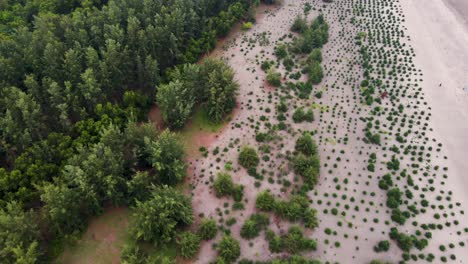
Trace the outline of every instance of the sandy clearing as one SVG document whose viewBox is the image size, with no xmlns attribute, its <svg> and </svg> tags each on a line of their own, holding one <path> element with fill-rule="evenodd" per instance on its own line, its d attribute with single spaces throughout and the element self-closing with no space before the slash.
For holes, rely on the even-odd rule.
<svg viewBox="0 0 468 264">
<path fill-rule="evenodd" d="M 411 43 L 416 53 L 416 65 L 422 69 L 424 75 L 423 89 L 426 93 L 429 104 L 432 108 L 433 119 L 432 123 L 436 137 L 443 142 L 448 158 L 448 166 L 451 172 L 448 179 L 450 189 L 454 190 L 455 197 L 460 201 L 465 201 L 463 209 L 467 210 L 468 193 L 466 189 L 468 185 L 468 92 L 462 89 L 468 86 L 468 25 L 463 25 L 462 21 L 468 22 L 468 2 L 458 0 L 430 1 L 406 0 L 401 2 L 406 20 L 405 24 L 411 37 Z M 463 259 L 468 260 L 468 252 L 465 250 Z"/>
<path fill-rule="evenodd" d="M 366 116 L 370 109 L 359 102 L 359 93 L 356 88 L 362 79 L 362 69 L 351 64 L 359 55 L 357 46 L 352 42 L 357 30 L 339 18 L 348 6 L 347 2 L 334 2 L 325 11 L 327 19 L 330 23 L 330 42 L 323 48 L 324 59 L 323 64 L 327 74 L 318 88 L 323 87 L 323 99 L 306 102 L 324 107 L 322 113 L 317 109 L 317 122 L 310 124 L 292 124 L 293 131 L 316 130 L 316 138 L 319 142 L 322 167 L 320 183 L 311 194 L 312 206 L 319 211 L 320 226 L 306 235 L 318 240 L 318 250 L 304 254 L 309 257 L 340 263 L 366 263 L 377 258 L 395 263 L 401 259 L 401 252 L 393 240 L 390 251 L 384 254 L 375 253 L 372 249 L 377 242 L 388 238 L 390 211 L 385 205 L 386 195 L 377 185 L 378 179 L 387 171 L 385 163 L 391 154 L 379 146 L 364 144 L 361 137 L 364 124 L 357 119 L 362 116 Z M 416 49 L 417 56 L 415 62 L 417 68 L 423 68 L 424 90 L 433 116 L 429 127 L 434 127 L 435 132 L 427 132 L 429 138 L 441 139 L 444 145 L 442 152 L 424 166 L 448 166 L 450 174 L 448 184 L 435 186 L 443 193 L 453 189 L 455 201 L 468 201 L 463 188 L 466 184 L 463 172 L 468 170 L 462 157 L 468 146 L 464 135 L 468 135 L 466 120 L 467 104 L 462 89 L 466 72 L 466 33 L 459 19 L 441 2 L 428 4 L 411 2 L 394 1 L 395 6 L 403 5 L 407 19 L 404 25 L 408 26 L 411 39 L 408 43 Z M 256 211 L 252 202 L 259 190 L 270 189 L 278 196 L 287 197 L 277 185 L 264 182 L 260 188 L 253 187 L 254 180 L 236 165 L 238 147 L 247 144 L 255 145 L 253 127 L 248 125 L 250 118 L 261 116 L 273 117 L 261 110 L 267 107 L 273 108 L 275 104 L 265 99 L 272 89 L 264 87 L 264 74 L 255 63 L 262 50 L 266 50 L 267 58 L 271 58 L 272 45 L 261 47 L 257 46 L 248 52 L 240 48 L 247 48 L 238 42 L 262 32 L 272 32 L 269 38 L 272 42 L 287 31 L 294 14 L 300 12 L 302 2 L 285 1 L 283 6 L 272 13 L 261 16 L 252 31 L 235 33 L 231 38 L 227 38 L 214 54 L 225 57 L 234 69 L 241 86 L 239 99 L 241 110 L 209 150 L 219 146 L 221 150 L 226 146 L 233 144 L 233 148 L 222 154 L 218 162 L 214 156 L 194 162 L 192 180 L 194 198 L 193 203 L 196 214 L 203 213 L 205 217 L 219 218 L 221 211 L 225 211 L 224 202 L 232 203 L 232 199 L 216 199 L 212 191 L 210 179 L 216 175 L 226 161 L 232 161 L 234 169 L 232 173 L 235 182 L 245 185 L 246 209 L 242 212 L 232 212 L 223 217 L 236 217 L 238 222 L 230 228 L 234 237 L 239 238 L 239 229 L 246 217 Z M 259 260 L 272 258 L 263 239 L 254 239 L 251 246 L 241 239 L 242 257 Z M 440 258 L 439 245 L 454 242 L 455 227 L 433 232 L 434 236 L 424 253 L 434 252 Z M 203 243 L 196 263 L 206 263 L 217 257 L 211 242 Z M 376 173 L 367 172 L 368 155 L 375 152 L 377 156 Z M 413 219 L 423 223 L 433 223 L 433 216 L 431 212 Z M 295 140 L 293 135 L 289 135 L 281 152 L 293 149 Z M 461 247 L 453 250 L 458 258 L 457 263 L 463 263 L 467 253 Z M 416 230 L 408 220 L 407 225 L 399 226 L 401 232 L 412 234 Z M 401 100 L 411 106 L 419 105 L 419 98 Z M 385 136 L 385 145 L 396 144 L 393 136 Z M 402 162 L 402 167 L 410 168 L 411 161 L 407 157 Z M 281 167 L 272 163 L 261 165 L 265 169 Z M 422 144 L 421 140 L 413 135 L 411 143 Z M 437 193 L 427 194 L 428 199 L 435 201 Z M 429 10 L 423 15 L 419 15 L 423 4 Z M 344 215 L 328 213 L 336 208 Z M 420 176 L 418 180 L 422 186 L 428 187 Z M 443 181 L 441 173 L 433 172 L 438 175 L 437 181 Z M 460 216 L 461 223 L 468 222 L 465 216 Z M 325 235 L 327 229 L 332 229 L 333 235 Z M 407 114 L 411 115 L 415 111 L 408 107 Z M 446 151 L 449 157 L 448 161 L 442 158 Z M 242 124 L 239 128 L 234 128 L 233 123 Z M 400 182 L 401 188 L 406 189 L 405 182 Z M 303 104 L 293 99 L 291 104 Z M 446 117 L 456 117 L 455 123 Z M 390 107 L 388 99 L 383 105 Z M 435 149 L 437 143 L 429 143 Z M 425 191 L 414 192 L 418 195 Z M 448 26 L 452 30 L 443 30 Z M 335 247 L 337 241 L 342 244 Z M 287 175 L 288 180 L 294 175 Z M 444 82 L 441 88 L 437 85 Z"/>
</svg>

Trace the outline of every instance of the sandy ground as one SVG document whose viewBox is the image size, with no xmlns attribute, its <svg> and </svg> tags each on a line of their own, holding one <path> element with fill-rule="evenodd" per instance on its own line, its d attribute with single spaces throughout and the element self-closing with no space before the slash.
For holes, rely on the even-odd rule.
<svg viewBox="0 0 468 264">
<path fill-rule="evenodd" d="M 468 185 L 468 164 L 467 160 L 468 146 L 468 89 L 463 89 L 468 87 L 468 1 L 457 0 L 433 1 L 403 0 L 401 4 L 405 15 L 408 32 L 411 38 L 411 43 L 416 53 L 416 65 L 421 68 L 424 75 L 423 89 L 426 93 L 429 104 L 432 108 L 432 117 L 435 137 L 443 143 L 448 159 L 445 163 L 451 172 L 448 179 L 449 188 L 454 191 L 454 195 L 458 201 L 464 201 L 464 209 L 467 210 L 468 193 L 466 189 Z M 463 264 L 468 262 L 468 250 L 464 250 L 459 256 Z M 465 215 L 463 222 L 467 223 L 468 219 Z"/>
<path fill-rule="evenodd" d="M 388 127 L 392 125 L 383 117 L 377 117 L 382 124 L 383 146 L 364 144 L 362 138 L 365 124 L 358 119 L 368 116 L 372 108 L 360 104 L 358 87 L 363 75 L 362 69 L 354 62 L 359 61 L 359 47 L 353 43 L 358 30 L 341 18 L 350 16 L 350 2 L 336 1 L 323 11 L 330 25 L 330 39 L 323 49 L 325 79 L 313 89 L 324 91 L 321 99 L 312 98 L 306 102 L 295 99 L 290 100 L 290 110 L 299 105 L 315 106 L 316 120 L 313 124 L 290 124 L 292 133 L 282 135 L 281 148 L 274 144 L 270 162 L 261 162 L 260 169 L 281 179 L 294 180 L 294 174 L 287 171 L 287 162 L 279 155 L 293 150 L 297 133 L 306 130 L 314 131 L 318 143 L 322 167 L 320 183 L 310 195 L 311 205 L 319 211 L 320 227 L 305 233 L 319 242 L 317 251 L 304 254 L 308 257 L 340 263 L 367 263 L 374 259 L 380 259 L 394 263 L 400 261 L 402 252 L 392 240 L 389 253 L 374 253 L 373 248 L 379 240 L 389 240 L 388 233 L 393 224 L 386 206 L 386 193 L 378 188 L 378 179 L 387 172 L 386 163 L 392 154 L 387 148 L 397 143 Z M 423 76 L 412 73 L 406 77 L 422 79 L 423 95 L 401 99 L 408 106 L 404 114 L 417 116 L 420 109 L 432 113 L 426 134 L 429 142 L 420 136 L 411 137 L 409 144 L 434 148 L 433 154 L 417 170 L 413 169 L 415 179 L 422 188 L 413 190 L 403 180 L 396 184 L 403 190 L 411 190 L 416 197 L 424 197 L 440 208 L 412 218 L 403 226 L 398 226 L 401 233 L 413 234 L 417 229 L 412 221 L 423 223 L 444 223 L 433 219 L 434 212 L 443 214 L 447 221 L 458 220 L 461 224 L 434 231 L 430 245 L 421 253 L 435 255 L 437 264 L 443 256 L 456 255 L 456 263 L 468 263 L 468 250 L 457 246 L 448 253 L 439 251 L 439 246 L 468 241 L 465 237 L 456 234 L 468 221 L 467 216 L 459 213 L 467 208 L 468 196 L 464 189 L 468 182 L 464 172 L 468 171 L 468 163 L 464 155 L 468 147 L 468 93 L 461 88 L 468 85 L 468 39 L 462 10 L 450 7 L 439 1 L 404 0 L 391 2 L 400 10 L 400 3 L 406 19 L 402 24 L 410 38 L 407 44 L 415 50 L 414 67 L 422 70 Z M 238 113 L 209 149 L 210 153 L 219 148 L 219 154 L 192 161 L 193 206 L 196 215 L 226 220 L 234 216 L 237 221 L 230 229 L 233 236 L 241 241 L 242 257 L 257 260 L 266 260 L 280 255 L 271 254 L 262 234 L 251 242 L 240 238 L 239 230 L 246 218 L 256 211 L 254 204 L 256 193 L 269 188 L 277 197 L 288 198 L 288 191 L 283 192 L 280 184 L 263 181 L 259 187 L 254 186 L 255 180 L 237 165 L 238 149 L 244 145 L 260 146 L 255 141 L 256 124 L 262 132 L 263 126 L 257 122 L 259 115 L 275 121 L 274 113 L 264 109 L 273 109 L 278 100 L 274 89 L 265 85 L 265 75 L 257 63 L 267 58 L 273 59 L 272 53 L 276 41 L 289 32 L 289 28 L 295 15 L 301 12 L 304 1 L 285 0 L 283 6 L 267 11 L 263 10 L 252 30 L 247 32 L 236 32 L 222 42 L 213 55 L 226 58 L 235 71 L 240 87 Z M 232 175 L 235 182 L 245 186 L 245 211 L 231 211 L 232 199 L 216 199 L 212 189 L 212 180 L 228 161 L 233 163 Z M 217 257 L 211 241 L 203 243 L 195 263 L 208 263 Z M 287 230 L 288 221 L 277 221 L 272 217 L 271 229 L 277 232 Z M 375 174 L 366 169 L 370 153 L 377 155 Z M 413 162 L 407 156 L 401 159 L 401 167 L 411 169 Z M 449 180 L 444 180 L 437 166 L 448 167 Z M 259 36 L 265 32 L 270 42 L 259 46 Z M 437 202 L 437 197 L 448 193 L 452 201 Z M 427 127 L 419 121 L 412 130 L 420 132 Z M 461 208 L 447 209 L 453 202 L 462 202 Z M 383 100 L 382 106 L 391 108 L 390 100 Z M 257 44 L 252 49 L 248 48 L 250 39 Z M 442 150 L 435 152 L 440 141 L 443 145 Z M 309 1 L 322 6 L 322 1 Z M 312 12 L 308 18 L 313 18 L 317 13 Z M 425 172 L 432 177 L 421 177 Z M 436 191 L 426 191 L 434 186 Z M 333 208 L 339 213 L 329 213 Z"/>
<path fill-rule="evenodd" d="M 468 201 L 468 193 L 462 191 L 468 184 L 468 164 L 467 160 L 468 146 L 468 90 L 464 92 L 463 88 L 468 88 L 468 28 L 460 22 L 464 19 L 468 19 L 468 1 L 451 0 L 441 1 L 430 1 L 406 0 L 401 2 L 407 20 L 405 24 L 412 39 L 411 43 L 415 50 L 417 64 L 423 69 L 423 87 L 428 96 L 429 105 L 433 107 L 433 124 L 435 132 L 446 147 L 452 171 L 453 187 L 459 189 L 464 201 Z"/>
<path fill-rule="evenodd" d="M 444 0 L 447 6 L 452 12 L 456 14 L 456 19 L 462 21 L 468 29 L 468 1 L 462 0 Z M 444 11 L 444 8 L 439 9 Z M 439 2 L 441 1 L 436 1 Z"/>
</svg>

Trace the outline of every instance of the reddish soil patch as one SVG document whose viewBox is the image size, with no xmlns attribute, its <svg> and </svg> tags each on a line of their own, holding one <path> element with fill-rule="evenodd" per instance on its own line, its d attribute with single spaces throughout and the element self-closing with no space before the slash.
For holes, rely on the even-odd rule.
<svg viewBox="0 0 468 264">
<path fill-rule="evenodd" d="M 155 124 L 156 128 L 160 131 L 164 130 L 165 129 L 164 122 L 161 115 L 161 111 L 159 107 L 158 106 L 155 106 L 151 107 L 150 111 L 148 114 L 148 118 L 151 122 Z"/>
</svg>

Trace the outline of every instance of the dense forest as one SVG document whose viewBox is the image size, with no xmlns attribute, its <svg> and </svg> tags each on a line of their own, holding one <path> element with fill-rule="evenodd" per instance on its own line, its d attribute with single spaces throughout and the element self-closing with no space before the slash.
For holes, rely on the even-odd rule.
<svg viewBox="0 0 468 264">
<path fill-rule="evenodd" d="M 160 106 L 163 118 L 169 128 L 180 129 L 197 106 L 202 106 L 210 120 L 218 123 L 235 107 L 235 97 L 238 86 L 234 80 L 232 70 L 222 61 L 211 59 L 195 64 L 201 56 L 215 47 L 217 38 L 225 36 L 237 20 L 254 21 L 254 8 L 258 3 L 250 0 L 70 0 L 66 1 L 50 0 L 0 0 L 0 252 L 0 259 L 5 263 L 26 263 L 47 262 L 61 251 L 68 238 L 77 236 L 87 227 L 87 218 L 101 213 L 106 206 L 115 205 L 131 206 L 135 208 L 136 219 L 131 232 L 135 241 L 151 242 L 156 245 L 174 240 L 177 229 L 191 224 L 193 220 L 189 198 L 172 188 L 184 179 L 186 172 L 184 149 L 177 135 L 170 131 L 158 132 L 153 124 L 146 123 L 149 106 L 156 103 Z M 137 245 L 133 245 L 125 252 L 128 264 L 138 252 Z M 144 217 L 149 213 L 156 224 L 149 227 Z"/>
</svg>

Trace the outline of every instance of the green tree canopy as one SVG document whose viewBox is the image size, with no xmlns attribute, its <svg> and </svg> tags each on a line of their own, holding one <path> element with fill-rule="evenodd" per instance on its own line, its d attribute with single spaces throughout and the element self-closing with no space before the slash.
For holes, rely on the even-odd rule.
<svg viewBox="0 0 468 264">
<path fill-rule="evenodd" d="M 178 191 L 168 186 L 162 186 L 160 187 L 155 187 L 149 200 L 142 202 L 137 200 L 133 215 L 134 219 L 132 224 L 131 233 L 135 240 L 150 242 L 156 245 L 161 245 L 173 241 L 177 233 L 179 228 L 192 224 L 193 220 L 192 209 L 190 199 L 186 197 Z"/>
<path fill-rule="evenodd" d="M 32 211 L 25 212 L 19 203 L 11 202 L 6 205 L 5 208 L 0 208 L 0 257 L 3 263 L 11 264 L 16 263 L 35 263 L 40 255 L 39 244 L 39 229 L 36 223 L 35 217 Z"/>
</svg>

